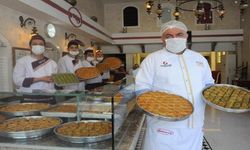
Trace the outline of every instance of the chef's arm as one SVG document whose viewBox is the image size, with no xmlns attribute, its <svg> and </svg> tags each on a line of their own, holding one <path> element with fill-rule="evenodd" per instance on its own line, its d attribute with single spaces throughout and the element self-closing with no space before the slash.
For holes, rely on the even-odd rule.
<svg viewBox="0 0 250 150">
<path fill-rule="evenodd" d="M 58 62 L 58 73 L 66 73 L 67 72 L 66 65 L 62 58 L 60 58 Z"/>
<path fill-rule="evenodd" d="M 136 95 L 139 95 L 147 91 L 151 91 L 153 86 L 154 74 L 155 70 L 154 72 L 156 66 L 154 66 L 154 61 L 150 58 L 152 57 L 147 57 L 142 63 L 139 69 L 135 79 L 135 89 Z"/>
</svg>

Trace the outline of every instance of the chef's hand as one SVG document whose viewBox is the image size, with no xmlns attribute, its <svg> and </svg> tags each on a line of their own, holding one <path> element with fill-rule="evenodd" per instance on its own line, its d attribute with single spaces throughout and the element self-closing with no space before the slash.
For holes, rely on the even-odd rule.
<svg viewBox="0 0 250 150">
<path fill-rule="evenodd" d="M 53 82 L 53 81 L 51 76 L 42 76 L 44 77 L 34 78 L 33 82 L 45 82 L 49 83 Z"/>
</svg>

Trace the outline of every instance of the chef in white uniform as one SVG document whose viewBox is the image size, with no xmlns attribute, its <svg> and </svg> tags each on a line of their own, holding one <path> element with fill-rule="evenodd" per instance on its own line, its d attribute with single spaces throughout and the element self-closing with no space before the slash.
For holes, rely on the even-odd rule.
<svg viewBox="0 0 250 150">
<path fill-rule="evenodd" d="M 96 61 L 97 63 L 95 64 L 102 63 L 103 59 L 104 59 L 103 52 L 101 50 L 97 50 L 96 53 Z M 110 71 L 108 70 L 102 73 L 102 80 L 104 83 L 107 82 L 110 78 Z"/>
<path fill-rule="evenodd" d="M 95 64 L 92 62 L 95 60 L 94 53 L 94 49 L 91 47 L 87 47 L 89 48 L 85 49 L 84 55 L 85 59 L 82 61 L 83 65 L 83 67 L 95 67 Z M 93 88 L 99 87 L 103 85 L 102 78 L 101 74 L 100 76 L 97 77 L 92 79 L 86 80 L 86 82 L 85 89 L 88 90 L 95 89 Z"/>
<path fill-rule="evenodd" d="M 71 40 L 68 44 L 67 46 L 68 54 L 63 56 L 63 57 L 59 59 L 58 64 L 58 73 L 75 73 L 76 70 L 82 67 L 83 67 L 82 61 L 78 58 L 79 52 L 79 45 L 78 41 L 74 40 Z M 62 87 L 65 89 L 72 90 L 78 90 L 80 91 L 85 89 L 85 84 L 83 81 L 76 85 L 70 85 Z"/>
<path fill-rule="evenodd" d="M 137 95 L 146 91 L 169 91 L 182 96 L 190 101 L 194 107 L 194 112 L 189 118 L 182 121 L 170 122 L 161 120 L 147 116 L 147 126 L 144 144 L 144 150 L 202 150 L 203 132 L 202 130 L 204 122 L 205 103 L 201 100 L 201 90 L 207 85 L 214 83 L 209 65 L 206 59 L 198 53 L 186 48 L 187 34 L 187 26 L 181 22 L 173 20 L 162 25 L 161 30 L 161 39 L 164 45 L 164 48 L 149 55 L 142 63 L 136 77 L 136 89 Z"/>
<path fill-rule="evenodd" d="M 31 55 L 25 56 L 19 59 L 16 64 L 13 71 L 13 80 L 18 90 L 22 91 L 23 92 L 32 92 L 32 90 L 54 90 L 54 84 L 51 76 L 53 73 L 57 73 L 57 64 L 52 60 L 44 56 L 43 54 L 45 50 L 45 41 L 43 37 L 37 34 L 37 35 L 32 36 L 31 41 L 30 39 L 29 45 L 31 49 Z M 24 98 L 23 102 L 29 102 L 33 101 L 38 102 L 44 102 L 55 103 L 54 99 L 52 98 L 42 98 L 42 97 L 35 99 L 29 98 L 25 97 L 27 98 Z"/>
</svg>

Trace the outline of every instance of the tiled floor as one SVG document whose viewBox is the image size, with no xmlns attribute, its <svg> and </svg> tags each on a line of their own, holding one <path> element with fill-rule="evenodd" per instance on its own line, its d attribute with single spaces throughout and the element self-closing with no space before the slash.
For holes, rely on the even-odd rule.
<svg viewBox="0 0 250 150">
<path fill-rule="evenodd" d="M 250 150 L 250 112 L 246 113 L 242 113 L 238 114 L 234 113 L 230 113 L 217 110 L 207 106 L 206 112 L 205 127 L 205 136 L 208 142 L 213 150 Z"/>
</svg>

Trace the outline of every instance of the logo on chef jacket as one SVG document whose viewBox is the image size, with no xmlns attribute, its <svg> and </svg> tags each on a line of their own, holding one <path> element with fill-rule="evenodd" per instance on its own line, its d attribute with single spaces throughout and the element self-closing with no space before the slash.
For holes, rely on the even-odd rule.
<svg viewBox="0 0 250 150">
<path fill-rule="evenodd" d="M 171 63 L 170 65 L 167 61 L 163 61 L 161 65 L 161 67 L 169 67 L 173 65 Z"/>
<path fill-rule="evenodd" d="M 159 134 L 166 135 L 174 135 L 174 132 L 170 130 L 162 128 L 158 128 L 157 131 Z"/>
<path fill-rule="evenodd" d="M 70 7 L 68 11 L 68 17 L 72 25 L 77 28 L 81 27 L 82 23 L 82 16 L 80 12 L 77 8 L 73 7 Z"/>
<path fill-rule="evenodd" d="M 199 61 L 196 61 L 196 65 L 200 67 L 204 67 L 204 66 L 203 62 Z"/>
</svg>

